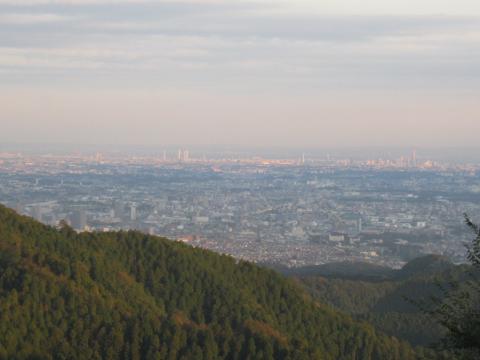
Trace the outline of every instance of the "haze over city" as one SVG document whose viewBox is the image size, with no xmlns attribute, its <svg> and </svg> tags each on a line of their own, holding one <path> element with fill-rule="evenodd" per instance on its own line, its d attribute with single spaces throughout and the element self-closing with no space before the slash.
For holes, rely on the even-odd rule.
<svg viewBox="0 0 480 360">
<path fill-rule="evenodd" d="M 299 148 L 384 146 L 419 147 L 477 147 L 480 128 L 479 113 L 480 5 L 475 1 L 352 1 L 235 1 L 187 0 L 183 1 L 33 0 L 0 0 L 0 142 L 5 143 L 48 143 L 166 145 L 180 144 L 203 145 L 282 146 Z"/>
<path fill-rule="evenodd" d="M 0 359 L 237 360 L 453 360 L 480 359 L 480 0 L 0 0 Z"/>
</svg>

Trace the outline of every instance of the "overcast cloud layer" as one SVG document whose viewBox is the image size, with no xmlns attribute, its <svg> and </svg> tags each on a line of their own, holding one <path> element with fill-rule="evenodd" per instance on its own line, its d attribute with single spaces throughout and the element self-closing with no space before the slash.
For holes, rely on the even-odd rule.
<svg viewBox="0 0 480 360">
<path fill-rule="evenodd" d="M 454 1 L 360 1 L 354 0 L 320 1 L 276 1 L 190 0 L 179 1 L 115 0 L 0 0 L 0 142 L 57 142 L 147 144 L 210 144 L 279 145 L 302 147 L 381 145 L 420 146 L 477 146 L 480 121 L 480 2 L 467 0 Z"/>
</svg>

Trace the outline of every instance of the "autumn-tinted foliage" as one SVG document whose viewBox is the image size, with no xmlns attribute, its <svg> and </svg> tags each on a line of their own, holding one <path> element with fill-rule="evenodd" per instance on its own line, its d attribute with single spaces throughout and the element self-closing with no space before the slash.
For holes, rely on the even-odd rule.
<svg viewBox="0 0 480 360">
<path fill-rule="evenodd" d="M 272 271 L 203 250 L 137 232 L 97 233 L 77 234 L 67 227 L 57 230 L 16 214 L 0 205 L 0 358 L 5 359 L 385 359 L 411 359 L 420 357 L 408 344 L 378 333 L 368 324 L 355 322 L 350 318 L 315 302 L 293 282 Z"/>
</svg>

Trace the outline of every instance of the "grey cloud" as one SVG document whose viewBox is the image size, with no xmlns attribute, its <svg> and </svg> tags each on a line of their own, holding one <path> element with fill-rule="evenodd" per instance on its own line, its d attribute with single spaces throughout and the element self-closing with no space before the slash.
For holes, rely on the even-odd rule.
<svg viewBox="0 0 480 360">
<path fill-rule="evenodd" d="M 178 3 L 173 2 L 132 4 L 128 2 L 115 6 L 89 4 L 80 6 L 55 5 L 15 7 L 17 16 L 34 19 L 50 13 L 53 18 L 68 18 L 69 21 L 0 24 L 0 67 L 14 69 L 20 68 L 34 76 L 70 71 L 69 78 L 88 68 L 87 78 L 95 78 L 94 73 L 101 73 L 107 76 L 130 76 L 133 84 L 136 78 L 161 78 L 174 83 L 204 84 L 213 79 L 223 85 L 233 78 L 238 83 L 255 83 L 262 80 L 269 84 L 293 83 L 315 87 L 319 83 L 329 86 L 333 83 L 356 83 L 360 86 L 409 83 L 410 79 L 424 82 L 425 86 L 437 86 L 439 81 L 474 87 L 478 82 L 478 65 L 480 53 L 480 32 L 479 19 L 474 17 L 414 17 L 318 16 L 270 15 L 264 11 L 267 5 L 242 2 L 234 4 L 228 2 L 201 4 L 192 2 Z M 0 9 L 12 11 L 12 6 L 4 6 Z M 11 81 L 15 81 L 16 75 L 11 75 Z"/>
</svg>

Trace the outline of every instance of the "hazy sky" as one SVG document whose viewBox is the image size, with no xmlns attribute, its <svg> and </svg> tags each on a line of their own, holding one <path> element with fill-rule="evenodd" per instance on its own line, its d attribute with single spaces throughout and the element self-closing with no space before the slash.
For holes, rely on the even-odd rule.
<svg viewBox="0 0 480 360">
<path fill-rule="evenodd" d="M 172 144 L 225 144 L 309 147 L 354 146 L 478 146 L 480 129 L 480 0 L 253 0 L 249 1 L 221 0 L 0 0 L 0 142 L 61 142 L 165 145 Z"/>
</svg>

